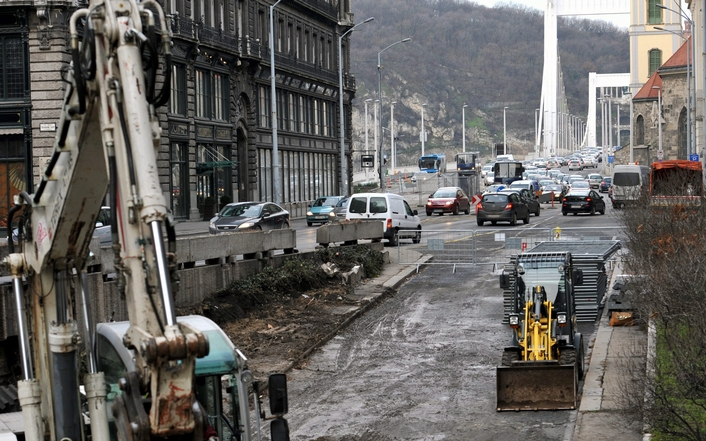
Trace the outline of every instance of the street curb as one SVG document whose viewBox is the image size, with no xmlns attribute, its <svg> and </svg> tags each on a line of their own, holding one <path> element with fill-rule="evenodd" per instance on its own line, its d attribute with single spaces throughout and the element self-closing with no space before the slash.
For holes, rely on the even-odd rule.
<svg viewBox="0 0 706 441">
<path fill-rule="evenodd" d="M 387 298 L 394 294 L 398 287 L 402 285 L 413 273 L 417 273 L 423 268 L 423 264 L 430 260 L 432 256 L 428 255 L 422 255 L 415 264 L 408 265 L 399 273 L 380 285 L 383 289 L 381 293 L 357 309 L 334 329 L 301 354 L 300 356 L 293 360 L 283 369 L 283 373 L 287 373 L 304 360 L 314 351 L 335 337 L 339 332 L 347 327 L 355 320 Z M 399 265 L 394 262 L 387 265 Z"/>
</svg>

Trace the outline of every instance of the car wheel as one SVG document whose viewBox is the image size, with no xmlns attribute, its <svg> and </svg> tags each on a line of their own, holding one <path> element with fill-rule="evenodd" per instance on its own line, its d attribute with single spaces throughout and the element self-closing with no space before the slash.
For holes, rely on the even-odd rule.
<svg viewBox="0 0 706 441">
<path fill-rule="evenodd" d="M 459 208 L 457 204 L 454 208 L 453 213 L 453 215 L 458 215 L 459 213 Z"/>
<path fill-rule="evenodd" d="M 591 216 L 595 215 L 596 212 L 595 207 L 596 206 L 592 206 L 591 209 L 590 214 Z"/>
<path fill-rule="evenodd" d="M 389 241 L 390 246 L 397 246 L 398 244 L 398 237 L 397 235 L 398 231 L 399 230 L 395 229 Z"/>
<path fill-rule="evenodd" d="M 412 240 L 414 244 L 417 244 L 421 242 L 421 237 L 422 235 L 421 230 L 421 226 L 417 227 L 418 231 L 414 236 Z"/>
<path fill-rule="evenodd" d="M 311 227 L 313 224 L 312 222 L 307 222 L 307 226 Z"/>
<path fill-rule="evenodd" d="M 257 231 L 262 231 L 262 226 L 258 224 L 259 225 L 257 225 L 253 228 Z"/>
<path fill-rule="evenodd" d="M 510 221 L 510 225 L 513 226 L 515 226 L 517 223 L 517 217 L 516 213 L 513 213 L 512 217 Z"/>
<path fill-rule="evenodd" d="M 538 217 L 540 216 L 540 209 L 541 211 L 539 204 L 538 204 L 536 212 L 535 211 L 535 216 Z"/>
<path fill-rule="evenodd" d="M 497 221 L 491 221 L 491 224 L 495 226 L 496 224 L 497 226 Z"/>
<path fill-rule="evenodd" d="M 427 217 L 428 216 L 432 216 L 432 213 L 430 212 L 426 212 Z"/>
<path fill-rule="evenodd" d="M 530 220 L 530 214 L 528 210 L 527 216 L 523 219 L 523 223 L 525 224 L 529 224 Z"/>
<path fill-rule="evenodd" d="M 566 212 L 562 212 L 563 217 L 564 216 L 567 216 L 569 214 Z"/>
<path fill-rule="evenodd" d="M 288 221 L 285 221 L 282 225 L 281 229 L 289 229 L 290 227 L 290 225 Z"/>
<path fill-rule="evenodd" d="M 478 226 L 482 226 L 484 225 L 484 221 L 478 220 L 477 219 L 477 224 Z"/>
<path fill-rule="evenodd" d="M 470 215 L 471 210 L 470 207 L 470 203 L 468 207 L 465 211 L 465 214 L 468 215 Z"/>
<path fill-rule="evenodd" d="M 605 213 L 605 206 L 599 213 L 602 215 L 606 214 Z"/>
</svg>

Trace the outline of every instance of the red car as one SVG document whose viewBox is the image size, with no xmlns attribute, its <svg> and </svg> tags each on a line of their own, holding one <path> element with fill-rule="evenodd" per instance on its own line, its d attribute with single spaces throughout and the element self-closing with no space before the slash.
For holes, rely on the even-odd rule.
<svg viewBox="0 0 706 441">
<path fill-rule="evenodd" d="M 441 215 L 445 213 L 452 213 L 455 215 L 462 211 L 466 214 L 470 214 L 471 208 L 471 202 L 460 187 L 442 187 L 435 191 L 428 199 L 426 206 L 426 215 L 430 216 L 435 213 Z"/>
</svg>

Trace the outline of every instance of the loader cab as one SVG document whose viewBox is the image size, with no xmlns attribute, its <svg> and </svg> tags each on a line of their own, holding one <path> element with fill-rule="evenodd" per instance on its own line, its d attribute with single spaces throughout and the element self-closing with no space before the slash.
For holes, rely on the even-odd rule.
<svg viewBox="0 0 706 441">
<path fill-rule="evenodd" d="M 202 332 L 208 338 L 210 350 L 207 356 L 196 359 L 194 392 L 206 415 L 209 425 L 215 429 L 220 440 L 251 441 L 256 438 L 251 432 L 249 401 L 249 387 L 254 383 L 252 374 L 246 367 L 246 358 L 234 345 L 221 328 L 208 318 L 199 316 L 178 317 L 178 322 L 183 322 Z M 123 345 L 122 340 L 129 327 L 129 322 L 98 323 L 96 330 L 97 362 L 99 371 L 104 372 L 106 381 L 110 387 L 108 402 L 112 401 L 119 392 L 118 382 L 128 370 L 135 370 L 133 351 L 128 349 Z M 286 412 L 286 384 L 278 377 L 273 380 L 278 386 L 276 403 L 271 402 L 271 410 L 274 404 L 279 406 L 279 417 Z M 273 430 L 273 439 L 288 440 L 288 434 L 275 438 Z M 111 417 L 110 425 L 114 424 Z M 110 430 L 113 435 L 116 430 Z"/>
</svg>

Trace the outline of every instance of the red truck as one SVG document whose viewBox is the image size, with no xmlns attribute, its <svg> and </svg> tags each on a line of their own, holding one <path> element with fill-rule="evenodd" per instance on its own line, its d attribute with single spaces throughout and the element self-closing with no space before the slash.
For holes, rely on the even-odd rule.
<svg viewBox="0 0 706 441">
<path fill-rule="evenodd" d="M 700 206 L 704 191 L 702 163 L 693 161 L 681 160 L 667 160 L 669 161 L 654 162 L 651 167 L 650 180 L 650 204 L 654 207 L 671 207 L 679 205 L 686 207 L 696 207 Z"/>
</svg>

